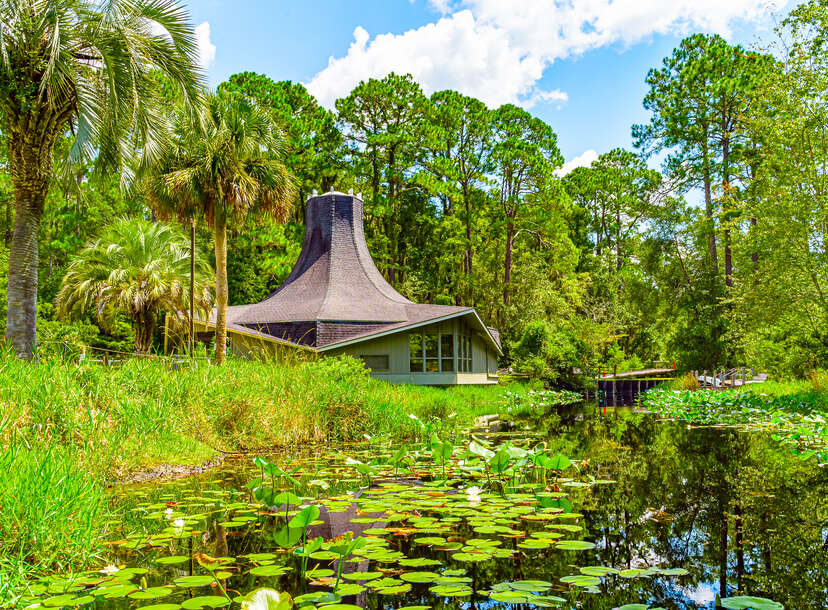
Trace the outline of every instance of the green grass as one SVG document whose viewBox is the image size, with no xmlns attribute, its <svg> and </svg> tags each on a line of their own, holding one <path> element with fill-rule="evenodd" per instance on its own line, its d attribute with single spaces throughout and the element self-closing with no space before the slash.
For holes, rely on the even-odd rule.
<svg viewBox="0 0 828 610">
<path fill-rule="evenodd" d="M 134 359 L 116 368 L 53 361 L 34 365 L 0 355 L 0 402 L 8 424 L 0 439 L 13 437 L 32 446 L 69 448 L 77 461 L 109 481 L 132 471 L 162 464 L 188 464 L 205 462 L 219 451 L 252 450 L 299 443 L 353 441 L 368 435 L 402 439 L 417 436 L 419 428 L 409 416 L 412 412 L 424 421 L 431 418 L 467 424 L 478 414 L 496 412 L 502 405 L 506 388 L 500 386 L 436 388 L 392 385 L 372 379 L 355 359 L 325 359 L 286 366 L 233 359 L 221 368 L 201 360 L 172 371 L 168 361 Z"/>
<path fill-rule="evenodd" d="M 0 353 L 0 528 L 0 598 L 32 570 L 81 568 L 96 556 L 107 523 L 104 486 L 131 473 L 164 464 L 183 465 L 202 463 L 223 452 L 254 450 L 317 442 L 345 442 L 380 436 L 399 441 L 417 437 L 422 431 L 410 413 L 443 429 L 470 424 L 477 415 L 497 412 L 503 407 L 505 392 L 522 392 L 521 387 L 503 386 L 436 388 L 392 385 L 372 379 L 354 359 L 326 359 L 286 365 L 232 359 L 222 368 L 201 360 L 173 369 L 168 361 L 134 359 L 118 367 L 49 360 L 37 364 L 24 362 L 7 353 Z"/>
</svg>

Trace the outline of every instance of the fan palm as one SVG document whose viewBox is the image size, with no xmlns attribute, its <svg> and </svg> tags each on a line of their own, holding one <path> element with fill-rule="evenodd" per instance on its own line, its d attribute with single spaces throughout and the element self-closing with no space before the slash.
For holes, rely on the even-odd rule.
<svg viewBox="0 0 828 610">
<path fill-rule="evenodd" d="M 0 0 L 0 119 L 7 142 L 16 213 L 10 255 L 6 338 L 21 356 L 30 358 L 35 347 L 38 270 L 38 232 L 52 171 L 53 154 L 58 137 L 71 129 L 74 139 L 71 156 L 76 159 L 94 155 L 102 167 L 119 168 L 129 152 L 142 147 L 148 159 L 156 155 L 158 136 L 164 124 L 153 75 L 159 71 L 179 86 L 185 97 L 192 97 L 201 79 L 194 64 L 197 50 L 194 33 L 186 12 L 173 0 Z"/>
<path fill-rule="evenodd" d="M 202 212 L 214 233 L 216 268 L 216 362 L 223 363 L 226 356 L 226 317 L 228 304 L 227 263 L 227 223 L 241 222 L 248 212 L 254 211 L 272 214 L 281 221 L 288 218 L 295 189 L 294 182 L 280 157 L 283 153 L 283 137 L 272 117 L 255 103 L 236 93 L 220 92 L 205 95 L 201 112 L 191 113 L 183 109 L 175 114 L 175 137 L 169 141 L 159 162 L 147 168 L 144 185 L 147 198 L 162 213 L 188 219 Z"/>
<path fill-rule="evenodd" d="M 132 322 L 135 332 L 135 350 L 140 353 L 148 353 L 151 349 L 153 333 L 158 314 L 162 310 L 171 312 L 180 318 L 186 317 L 189 303 L 189 290 L 190 252 L 189 239 L 180 231 L 166 224 L 124 218 L 107 227 L 99 237 L 84 247 L 70 263 L 57 298 L 58 315 L 71 318 L 82 315 L 94 307 L 98 319 L 105 326 L 121 313 Z M 198 309 L 206 314 L 212 308 L 212 292 L 213 272 L 203 256 L 197 252 L 194 260 L 196 270 L 194 300 Z"/>
</svg>

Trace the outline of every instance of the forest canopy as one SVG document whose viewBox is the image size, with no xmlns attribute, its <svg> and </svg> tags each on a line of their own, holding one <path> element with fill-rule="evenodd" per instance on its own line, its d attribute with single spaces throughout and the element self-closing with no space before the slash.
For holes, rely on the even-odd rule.
<svg viewBox="0 0 828 610">
<path fill-rule="evenodd" d="M 230 305 L 260 301 L 286 278 L 302 246 L 304 203 L 313 191 L 350 190 L 363 195 L 368 245 L 379 269 L 400 292 L 415 301 L 474 306 L 486 322 L 500 329 L 506 354 L 502 363 L 560 382 L 602 367 L 631 368 L 663 360 L 685 370 L 749 366 L 784 375 L 801 375 L 828 364 L 828 217 L 825 186 L 828 151 L 828 61 L 824 49 L 828 33 L 828 5 L 816 0 L 796 7 L 759 49 L 746 49 L 715 35 L 690 35 L 646 77 L 648 122 L 631 127 L 633 147 L 606 151 L 593 163 L 565 174 L 555 128 L 514 104 L 494 108 L 451 89 L 427 95 L 410 75 L 394 74 L 361 82 L 331 110 L 322 107 L 301 84 L 250 72 L 237 73 L 218 86 L 217 96 L 241 97 L 261 111 L 282 133 L 272 155 L 290 174 L 291 211 L 275 219 L 264 206 L 253 207 L 227 226 L 226 277 Z M 37 333 L 41 351 L 72 344 L 132 351 L 135 330 L 126 315 L 100 323 L 94 307 L 70 320 L 57 318 L 55 303 L 64 276 L 81 250 L 117 218 L 175 222 L 145 191 L 123 181 L 141 171 L 108 171 L 92 155 L 75 156 L 77 117 L 70 112 L 55 135 L 52 166 L 38 231 Z M 14 129 L 6 108 L 0 177 L 3 241 L 0 315 L 5 319 L 9 250 L 20 205 L 12 184 Z M 190 96 L 199 79 L 184 76 L 186 59 L 165 48 L 180 64 L 171 74 L 135 75 L 149 98 L 153 81 L 167 99 Z M 194 218 L 199 248 L 209 251 L 216 233 L 202 212 Z M 107 142 L 104 132 L 92 135 L 88 151 Z M 162 324 L 153 324 L 156 350 L 163 345 Z"/>
</svg>

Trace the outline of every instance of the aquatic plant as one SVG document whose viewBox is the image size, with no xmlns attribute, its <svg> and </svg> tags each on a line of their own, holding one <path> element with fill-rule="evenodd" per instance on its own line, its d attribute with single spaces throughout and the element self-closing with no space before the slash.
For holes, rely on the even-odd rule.
<svg viewBox="0 0 828 610">
<path fill-rule="evenodd" d="M 776 440 L 790 447 L 804 459 L 813 457 L 821 463 L 828 463 L 828 413 L 817 409 L 813 403 L 800 399 L 796 394 L 773 396 L 766 395 L 760 391 L 722 390 L 677 391 L 663 388 L 655 388 L 642 395 L 641 406 L 662 416 L 683 420 L 700 425 L 730 425 L 750 429 L 758 429 L 770 432 Z"/>
</svg>

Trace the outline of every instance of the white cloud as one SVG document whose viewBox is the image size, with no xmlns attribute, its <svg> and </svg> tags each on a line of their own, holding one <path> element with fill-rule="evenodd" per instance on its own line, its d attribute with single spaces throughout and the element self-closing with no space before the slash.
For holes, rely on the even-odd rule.
<svg viewBox="0 0 828 610">
<path fill-rule="evenodd" d="M 562 103 L 567 100 L 564 91 L 540 91 L 538 84 L 544 72 L 555 60 L 577 55 L 592 49 L 616 43 L 629 45 L 659 33 L 684 33 L 694 30 L 728 34 L 733 23 L 758 20 L 767 16 L 772 8 L 765 0 L 560 0 L 430 0 L 430 6 L 444 15 L 436 22 L 398 34 L 381 34 L 373 37 L 362 27 L 354 29 L 354 41 L 344 56 L 329 59 L 328 66 L 314 76 L 306 86 L 324 106 L 332 107 L 334 100 L 350 91 L 359 81 L 384 76 L 390 72 L 411 73 L 428 94 L 447 87 L 476 97 L 493 106 L 508 102 L 528 107 L 536 103 Z"/>
<path fill-rule="evenodd" d="M 589 167 L 598 157 L 598 153 L 592 149 L 588 149 L 581 154 L 566 162 L 555 172 L 558 176 L 563 177 L 578 167 Z"/>
<path fill-rule="evenodd" d="M 206 21 L 195 27 L 195 32 L 198 51 L 198 61 L 200 66 L 205 69 L 209 68 L 216 56 L 216 47 L 210 40 L 210 23 Z"/>
<path fill-rule="evenodd" d="M 509 102 L 517 103 L 524 97 L 534 93 L 534 85 L 540 79 L 543 69 L 542 62 L 526 55 L 509 43 L 506 32 L 496 26 L 478 23 L 470 11 L 464 10 L 417 29 L 400 34 L 385 34 L 377 36 L 372 40 L 365 28 L 357 27 L 354 31 L 354 40 L 344 57 L 330 59 L 327 67 L 316 75 L 307 85 L 309 90 L 323 105 L 331 107 L 335 99 L 346 94 L 361 81 L 373 77 L 381 78 L 393 71 L 402 74 L 411 73 L 429 95 L 433 91 L 451 88 L 478 98 L 493 106 Z"/>
</svg>

